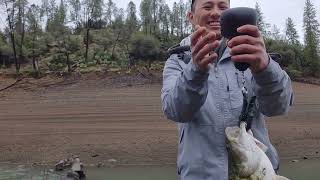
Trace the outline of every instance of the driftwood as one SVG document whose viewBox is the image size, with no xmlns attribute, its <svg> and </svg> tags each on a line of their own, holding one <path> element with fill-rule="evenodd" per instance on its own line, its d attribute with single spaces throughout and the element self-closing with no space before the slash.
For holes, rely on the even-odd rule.
<svg viewBox="0 0 320 180">
<path fill-rule="evenodd" d="M 16 85 L 17 83 L 18 85 L 18 81 L 19 83 L 22 79 L 23 81 L 23 78 L 20 78 L 18 79 L 12 84 L 4 88 L 0 89 L 0 92 L 8 89 Z"/>
</svg>

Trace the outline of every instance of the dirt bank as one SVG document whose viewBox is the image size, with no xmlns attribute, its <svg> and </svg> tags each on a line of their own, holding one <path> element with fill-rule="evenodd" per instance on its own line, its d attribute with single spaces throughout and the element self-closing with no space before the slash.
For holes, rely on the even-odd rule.
<svg viewBox="0 0 320 180">
<path fill-rule="evenodd" d="M 0 93 L 0 162 L 29 163 L 47 163 L 52 164 L 73 154 L 80 155 L 83 161 L 88 164 L 94 164 L 100 161 L 107 163 L 108 159 L 114 158 L 121 164 L 174 164 L 176 160 L 177 134 L 176 125 L 165 119 L 161 111 L 160 100 L 160 91 L 161 87 L 159 83 L 143 85 L 140 80 L 133 79 L 131 83 L 121 83 L 128 80 L 104 78 L 97 78 L 93 76 L 79 81 L 74 79 L 64 80 L 57 78 L 46 78 L 39 80 L 25 79 L 16 86 Z M 289 115 L 270 119 L 267 122 L 272 140 L 279 151 L 281 158 L 320 157 L 320 95 L 320 86 L 294 83 L 295 96 L 295 104 Z M 0 83 L 1 89 L 14 81 L 7 78 Z"/>
</svg>

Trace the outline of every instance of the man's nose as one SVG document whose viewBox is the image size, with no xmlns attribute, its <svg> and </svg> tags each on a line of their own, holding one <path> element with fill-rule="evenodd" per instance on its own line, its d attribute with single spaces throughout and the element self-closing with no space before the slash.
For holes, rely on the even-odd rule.
<svg viewBox="0 0 320 180">
<path fill-rule="evenodd" d="M 220 12 L 219 8 L 215 7 L 217 8 L 212 8 L 214 9 L 210 12 L 210 16 L 215 18 L 219 18 L 221 14 L 221 10 Z"/>
</svg>

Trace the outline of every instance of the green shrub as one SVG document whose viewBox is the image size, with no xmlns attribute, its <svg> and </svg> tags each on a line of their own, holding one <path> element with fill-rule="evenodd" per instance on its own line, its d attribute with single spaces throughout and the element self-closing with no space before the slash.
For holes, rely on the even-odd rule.
<svg viewBox="0 0 320 180">
<path fill-rule="evenodd" d="M 160 53 L 160 42 L 155 38 L 151 36 L 147 36 L 139 34 L 135 35 L 134 35 L 131 40 L 131 47 L 130 54 L 136 59 L 149 62 L 148 63 L 148 67 L 150 68 L 151 67 L 151 63 L 156 60 L 159 60 L 158 57 Z"/>
<path fill-rule="evenodd" d="M 303 74 L 301 71 L 297 70 L 292 66 L 288 66 L 290 67 L 286 68 L 286 71 L 288 74 L 292 79 L 300 78 L 304 75 Z"/>
</svg>

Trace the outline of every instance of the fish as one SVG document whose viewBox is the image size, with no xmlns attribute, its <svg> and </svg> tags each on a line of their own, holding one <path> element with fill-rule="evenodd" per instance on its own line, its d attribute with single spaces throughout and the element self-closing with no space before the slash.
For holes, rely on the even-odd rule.
<svg viewBox="0 0 320 180">
<path fill-rule="evenodd" d="M 228 152 L 229 158 L 229 180 L 289 180 L 288 178 L 281 176 L 277 175 L 273 167 L 271 162 L 267 156 L 265 152 L 267 151 L 267 147 L 262 143 L 253 137 L 251 130 L 247 131 L 245 122 L 241 122 L 239 126 L 232 127 L 228 127 L 225 129 L 226 139 L 226 144 Z"/>
</svg>

